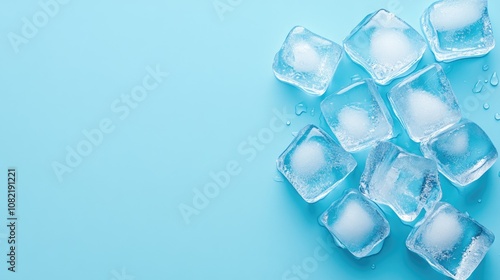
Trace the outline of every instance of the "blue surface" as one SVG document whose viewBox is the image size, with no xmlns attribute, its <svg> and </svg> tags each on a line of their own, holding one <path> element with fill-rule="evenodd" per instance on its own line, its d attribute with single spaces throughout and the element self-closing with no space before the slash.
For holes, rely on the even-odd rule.
<svg viewBox="0 0 500 280">
<path fill-rule="evenodd" d="M 271 69 L 273 59 L 290 29 L 299 24 L 338 43 L 368 14 L 380 8 L 390 9 L 417 29 L 421 13 L 432 1 L 352 1 L 341 4 L 337 1 L 173 1 L 109 2 L 68 1 L 40 28 L 21 43 L 16 54 L 8 36 L 9 32 L 22 33 L 23 17 L 30 19 L 42 9 L 36 0 L 4 1 L 0 5 L 0 51 L 2 92 L 0 166 L 3 185 L 0 191 L 0 279 L 46 279 L 147 279 L 280 279 L 295 266 L 307 265 L 307 279 L 444 279 L 423 260 L 406 249 L 404 242 L 411 228 L 402 224 L 393 213 L 387 214 L 392 230 L 380 254 L 358 261 L 343 250 L 336 248 L 328 232 L 318 224 L 317 218 L 344 189 L 357 187 L 367 152 L 354 154 L 360 165 L 339 188 L 317 204 L 307 205 L 287 182 L 277 182 L 275 160 L 293 138 L 292 134 L 310 122 L 328 128 L 319 118 L 319 98 L 314 98 L 276 80 Z M 478 80 L 489 79 L 494 71 L 499 71 L 500 48 L 485 57 L 444 64 L 464 114 L 484 128 L 498 148 L 500 144 L 499 122 L 493 116 L 500 111 L 500 93 L 498 88 L 486 84 L 480 94 L 471 92 Z M 442 177 L 444 200 L 465 211 L 496 234 L 500 235 L 498 174 L 500 167 L 498 163 L 470 189 L 459 192 Z M 16 167 L 18 172 L 18 260 L 16 273 L 8 273 L 6 261 L 6 179 L 8 167 Z M 499 279 L 500 242 L 496 242 L 471 279 Z M 347 85 L 355 73 L 366 78 L 368 74 L 344 56 L 327 95 Z M 500 2 L 490 0 L 490 13 L 494 30 L 500 32 Z M 53 170 L 54 161 L 66 165 L 66 156 L 70 164 L 59 178 Z M 419 149 L 402 133 L 398 143 L 413 151 Z M 308 112 L 298 116 L 293 113 L 295 105 L 301 102 L 308 106 Z M 418 68 L 435 61 L 428 50 Z M 78 148 L 87 155 L 78 160 L 72 153 Z M 183 219 L 180 209 L 189 210 L 192 215 Z M 199 198 L 205 189 L 210 198 Z M 490 110 L 482 110 L 485 102 L 489 102 Z M 384 96 L 391 86 L 382 88 Z"/>
</svg>

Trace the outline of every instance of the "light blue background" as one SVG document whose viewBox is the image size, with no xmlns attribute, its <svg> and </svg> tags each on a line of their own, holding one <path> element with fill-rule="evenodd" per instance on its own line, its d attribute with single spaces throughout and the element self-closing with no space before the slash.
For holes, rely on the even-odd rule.
<svg viewBox="0 0 500 280">
<path fill-rule="evenodd" d="M 271 1 L 228 1 L 234 6 L 219 18 L 211 0 L 197 1 L 70 1 L 16 53 L 8 39 L 9 32 L 20 34 L 24 17 L 30 18 L 41 9 L 37 0 L 21 1 L 3 1 L 0 5 L 0 52 L 2 109 L 0 113 L 2 141 L 0 147 L 0 196 L 0 279 L 19 279 L 281 279 L 294 266 L 311 260 L 321 240 L 331 240 L 327 231 L 318 225 L 316 218 L 344 189 L 357 187 L 366 153 L 356 154 L 360 165 L 341 187 L 319 203 L 310 206 L 301 199 L 287 182 L 276 182 L 275 159 L 293 138 L 292 134 L 308 123 L 320 124 L 318 105 L 320 101 L 276 80 L 271 71 L 272 60 L 289 30 L 299 24 L 339 43 L 365 15 L 383 7 L 394 11 L 418 30 L 419 16 L 432 1 Z M 337 248 L 306 275 L 310 279 L 445 279 L 405 248 L 404 241 L 410 230 L 390 211 L 387 215 L 393 230 L 380 254 L 359 261 Z M 500 122 L 495 121 L 494 114 L 500 111 L 500 91 L 488 85 L 481 95 L 473 94 L 472 89 L 478 79 L 488 79 L 494 71 L 500 70 L 500 51 L 498 47 L 486 57 L 455 62 L 445 67 L 464 112 L 485 129 L 496 145 L 500 147 Z M 472 216 L 500 236 L 500 214 L 499 163 L 471 188 L 461 194 L 443 178 L 444 199 Z M 6 175 L 8 166 L 18 169 L 18 273 L 6 271 Z M 109 118 L 115 127 L 91 153 L 60 182 L 52 168 L 53 161 L 64 163 L 67 145 L 74 148 L 85 138 L 81 131 L 97 128 L 104 118 Z M 220 172 L 231 161 L 237 162 L 242 170 L 199 214 L 191 216 L 188 225 L 179 210 L 180 204 L 192 205 L 193 193 L 211 181 L 210 172 Z M 148 75 L 146 68 L 157 66 L 171 74 L 123 119 L 109 107 L 123 94 L 127 95 Z M 274 110 L 291 112 L 300 101 L 308 105 L 309 113 L 290 118 L 291 125 L 280 131 L 251 158 L 249 152 L 250 138 L 264 132 L 275 117 Z M 499 279 L 500 244 L 497 240 L 472 279 Z M 348 84 L 355 73 L 367 77 L 363 70 L 344 57 L 327 95 Z M 500 31 L 500 3 L 490 0 L 490 11 L 495 31 Z M 402 134 L 397 142 L 413 150 L 415 146 Z M 428 52 L 419 68 L 433 62 L 433 56 Z M 487 112 L 481 108 L 485 101 L 492 106 Z M 481 70 L 484 64 L 491 66 L 488 71 Z M 384 96 L 390 86 L 381 89 Z"/>
</svg>

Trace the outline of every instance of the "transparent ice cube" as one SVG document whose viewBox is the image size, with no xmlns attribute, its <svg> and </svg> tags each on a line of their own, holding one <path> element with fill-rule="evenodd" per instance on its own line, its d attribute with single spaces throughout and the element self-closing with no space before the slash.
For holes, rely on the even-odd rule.
<svg viewBox="0 0 500 280">
<path fill-rule="evenodd" d="M 493 34 L 491 23 L 488 13 L 488 5 L 487 0 L 442 0 L 434 3 L 426 10 L 421 18 L 421 24 L 423 32 L 428 42 L 430 47 L 438 61 L 451 61 L 463 58 L 482 56 L 491 51 L 495 46 L 495 40 Z"/>
<path fill-rule="evenodd" d="M 312 32 L 301 26 L 296 26 L 290 31 L 281 48 L 274 58 L 273 69 L 276 77 L 282 81 L 293 85 L 312 95 L 322 95 L 327 89 L 332 79 L 341 58 L 343 50 L 341 46 Z"/>
<path fill-rule="evenodd" d="M 420 142 L 432 136 L 441 132 L 460 121 L 461 117 L 461 112 L 450 83 L 445 74 L 442 68 L 439 64 L 432 64 L 406 78 L 391 89 L 388 95 L 388 98 L 393 108 L 396 115 L 408 133 L 409 137 L 416 142 Z"/>
<path fill-rule="evenodd" d="M 409 153 L 394 144 L 387 142 L 380 142 L 370 153 L 367 159 L 364 171 L 361 178 L 360 187 L 360 191 L 369 198 L 375 202 L 389 206 L 399 217 L 403 222 L 412 222 L 417 218 L 423 209 L 427 211 L 433 208 L 436 203 L 441 199 L 442 194 L 438 176 L 438 171 L 435 162 L 420 156 Z"/>
<path fill-rule="evenodd" d="M 460 212 L 449 204 L 440 202 L 436 206 L 435 210 L 430 213 L 413 228 L 406 241 L 407 248 L 424 258 L 434 269 L 445 275 L 454 279 L 467 279 L 477 267 L 485 256 L 488 250 L 493 243 L 495 238 L 493 233 L 466 214 Z"/>
<path fill-rule="evenodd" d="M 347 249 L 353 255 L 358 258 L 366 257 L 377 253 L 381 250 L 384 241 L 390 232 L 389 224 L 380 209 L 372 202 L 356 191 L 350 191 L 344 195 L 344 197 L 332 203 L 330 207 L 320 216 L 320 223 L 327 228 L 332 235 L 336 243 L 339 247 Z"/>
<path fill-rule="evenodd" d="M 367 70 L 378 84 L 384 85 L 389 83 L 394 79 L 410 72 L 422 57 L 426 49 L 426 44 L 424 39 L 418 32 L 405 22 L 389 11 L 382 9 L 367 16 L 355 27 L 351 33 L 344 41 L 344 48 L 353 61 L 359 64 Z"/>
<path fill-rule="evenodd" d="M 465 186 L 480 178 L 496 161 L 498 157 L 497 151 L 491 140 L 483 130 L 476 124 L 467 120 L 463 121 L 425 142 L 421 143 L 421 150 L 425 157 L 435 160 L 437 162 L 439 171 L 453 183 L 459 186 Z"/>
<path fill-rule="evenodd" d="M 284 175 L 306 202 L 313 203 L 323 198 L 337 185 L 342 181 L 353 171 L 357 164 L 354 158 L 334 141 L 326 132 L 313 125 L 308 125 L 300 131 L 292 142 L 285 151 L 281 154 L 277 160 L 277 169 Z"/>
<path fill-rule="evenodd" d="M 321 104 L 321 111 L 326 121 L 334 134 L 344 149 L 350 152 L 358 151 L 371 146 L 378 141 L 386 140 L 393 137 L 393 132 L 392 128 L 393 122 L 391 117 L 378 91 L 377 87 L 371 79 L 367 79 L 355 83 L 343 89 L 337 93 L 329 95 Z"/>
</svg>

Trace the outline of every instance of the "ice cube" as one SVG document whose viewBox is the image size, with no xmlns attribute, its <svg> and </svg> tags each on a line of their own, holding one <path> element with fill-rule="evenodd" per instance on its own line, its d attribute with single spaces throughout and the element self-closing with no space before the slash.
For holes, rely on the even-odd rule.
<svg viewBox="0 0 500 280">
<path fill-rule="evenodd" d="M 496 161 L 498 157 L 497 151 L 491 140 L 483 130 L 476 124 L 467 120 L 463 121 L 425 142 L 421 142 L 421 150 L 425 157 L 435 160 L 437 162 L 439 171 L 453 183 L 459 186 L 465 186 L 480 178 Z"/>
<path fill-rule="evenodd" d="M 435 162 L 420 156 L 408 153 L 399 147 L 389 142 L 380 142 L 370 153 L 367 159 L 364 171 L 361 178 L 360 187 L 360 191 L 369 198 L 375 202 L 389 206 L 399 217 L 402 221 L 408 223 L 414 221 L 420 214 L 423 209 L 428 210 L 432 209 L 437 202 L 441 199 L 442 194 L 438 176 L 438 171 Z"/>
<path fill-rule="evenodd" d="M 371 79 L 367 79 L 355 83 L 341 90 L 337 93 L 329 95 L 321 104 L 321 111 L 327 123 L 338 140 L 344 149 L 350 152 L 358 151 L 371 146 L 378 141 L 386 140 L 393 137 L 393 132 L 392 128 L 393 122 L 389 112 L 379 94 L 377 87 Z"/>
<path fill-rule="evenodd" d="M 422 36 L 414 29 L 398 17 L 386 10 L 382 9 L 369 15 L 358 24 L 344 41 L 344 47 L 347 53 L 353 61 L 359 64 L 367 70 L 378 84 L 384 85 L 389 83 L 394 79 L 409 73 L 420 60 L 426 49 L 426 43 Z"/>
<path fill-rule="evenodd" d="M 495 44 L 491 23 L 488 13 L 487 0 L 442 0 L 434 3 L 426 10 L 421 18 L 421 24 L 423 32 L 428 42 L 430 47 L 438 61 L 451 61 L 463 58 L 482 56 L 488 53 L 494 48 Z"/>
<path fill-rule="evenodd" d="M 285 151 L 281 154 L 277 160 L 277 168 L 288 180 L 305 201 L 309 203 L 313 203 L 323 198 L 337 185 L 354 170 L 357 164 L 354 158 L 334 141 L 327 133 L 313 125 L 308 125 L 300 131 L 292 142 Z"/>
<path fill-rule="evenodd" d="M 477 267 L 485 256 L 488 250 L 493 243 L 495 238 L 494 234 L 489 230 L 467 215 L 460 212 L 449 204 L 440 202 L 436 206 L 434 211 L 427 214 L 424 219 L 417 224 L 410 233 L 406 241 L 407 248 L 424 258 L 434 269 L 445 275 L 454 279 L 467 279 Z"/>
<path fill-rule="evenodd" d="M 441 132 L 460 121 L 461 117 L 461 112 L 455 96 L 448 80 L 442 68 L 439 64 L 433 64 L 411 75 L 393 87 L 388 94 L 388 98 L 393 108 L 396 115 L 408 133 L 409 137 L 416 142 L 420 142 L 433 136 Z"/>
<path fill-rule="evenodd" d="M 298 87 L 308 93 L 314 95 L 322 95 L 327 89 L 331 81 L 342 56 L 342 47 L 335 43 L 316 34 L 301 26 L 296 26 L 291 30 L 281 48 L 274 58 L 273 69 L 276 77 L 280 80 Z"/>
<path fill-rule="evenodd" d="M 358 258 L 366 257 L 377 253 L 381 250 L 384 241 L 390 232 L 389 224 L 378 207 L 358 192 L 353 190 L 345 194 L 344 197 L 334 202 L 320 217 L 321 224 L 327 228 L 332 235 L 336 243 L 339 247 L 347 249 L 353 255 Z"/>
</svg>

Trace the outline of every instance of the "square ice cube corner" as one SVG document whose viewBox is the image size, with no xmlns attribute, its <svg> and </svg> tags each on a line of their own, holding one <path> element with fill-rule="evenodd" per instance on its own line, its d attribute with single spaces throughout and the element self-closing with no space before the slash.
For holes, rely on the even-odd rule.
<svg viewBox="0 0 500 280">
<path fill-rule="evenodd" d="M 320 222 L 331 234 L 337 246 L 346 249 L 357 258 L 361 258 L 376 254 L 381 250 L 385 239 L 390 234 L 390 227 L 388 222 L 379 208 L 373 202 L 369 200 L 357 191 L 352 190 L 348 192 L 340 199 L 332 203 L 330 207 L 320 216 Z"/>
<path fill-rule="evenodd" d="M 426 217 L 417 224 L 410 233 L 406 241 L 406 245 L 409 250 L 417 254 L 426 260 L 434 269 L 443 274 L 454 279 L 466 279 L 473 273 L 485 256 L 491 245 L 493 244 L 495 237 L 493 233 L 466 214 L 460 212 L 449 204 L 439 202 L 433 212 L 427 214 Z"/>
<path fill-rule="evenodd" d="M 451 85 L 442 68 L 439 64 L 432 64 L 406 78 L 392 88 L 388 94 L 388 98 L 393 108 L 395 114 L 401 122 L 411 139 L 416 142 L 421 142 L 459 122 L 462 117 L 461 111 L 454 94 Z"/>
<path fill-rule="evenodd" d="M 321 104 L 321 111 L 327 123 L 339 142 L 346 151 L 353 152 L 367 148 L 373 145 L 378 141 L 386 140 L 393 137 L 393 122 L 389 112 L 380 96 L 376 84 L 370 79 L 366 79 L 355 83 L 345 88 L 334 94 L 327 96 Z"/>
<path fill-rule="evenodd" d="M 353 156 L 347 152 L 340 146 L 325 132 L 319 128 L 313 125 L 308 125 L 301 130 L 285 151 L 281 154 L 277 160 L 277 168 L 287 179 L 305 201 L 309 203 L 313 203 L 325 197 L 330 191 L 347 177 L 355 168 L 357 163 Z"/>
<path fill-rule="evenodd" d="M 480 178 L 496 161 L 498 157 L 497 151 L 494 145 L 486 133 L 476 123 L 464 120 L 438 135 L 421 144 L 421 150 L 425 157 L 435 160 L 437 163 L 439 171 L 453 183 L 458 186 L 464 186 L 469 184 Z"/>
<path fill-rule="evenodd" d="M 367 70 L 378 84 L 386 85 L 396 78 L 411 72 L 421 59 L 427 47 L 424 38 L 413 28 L 394 14 L 386 10 L 382 9 L 367 16 L 355 27 L 344 41 L 344 47 L 347 53 L 352 60 Z"/>
<path fill-rule="evenodd" d="M 464 58 L 483 56 L 490 52 L 495 46 L 495 41 L 488 12 L 488 4 L 487 0 L 442 0 L 434 3 L 427 8 L 421 18 L 421 24 L 422 30 L 430 48 L 435 56 L 436 60 L 447 62 Z"/>
<path fill-rule="evenodd" d="M 316 34 L 301 26 L 296 26 L 290 31 L 281 48 L 275 56 L 273 66 L 274 73 L 277 79 L 295 86 L 312 95 L 321 95 L 325 93 L 330 83 L 342 57 L 343 50 L 341 46 L 331 41 Z"/>
<path fill-rule="evenodd" d="M 407 152 L 394 144 L 387 142 L 380 142 L 375 148 L 371 150 L 366 162 L 365 168 L 361 178 L 360 187 L 360 192 L 375 202 L 389 206 L 398 216 L 404 222 L 413 222 L 420 214 L 423 209 L 427 211 L 431 210 L 437 202 L 441 199 L 442 195 L 441 187 L 439 181 L 436 163 L 432 160 L 416 155 Z"/>
</svg>

